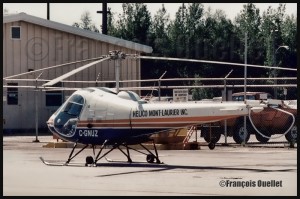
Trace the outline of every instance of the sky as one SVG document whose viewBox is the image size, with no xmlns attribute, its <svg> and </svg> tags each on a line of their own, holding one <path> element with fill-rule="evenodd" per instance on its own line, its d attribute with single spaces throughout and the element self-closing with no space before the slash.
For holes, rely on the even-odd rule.
<svg viewBox="0 0 300 199">
<path fill-rule="evenodd" d="M 92 21 L 101 32 L 100 27 L 102 23 L 102 15 L 96 12 L 102 10 L 102 3 L 50 3 L 50 20 L 62 23 L 64 24 L 71 25 L 75 22 L 80 22 L 80 18 L 82 13 L 86 11 L 89 11 L 91 15 Z M 24 12 L 28 14 L 47 19 L 47 3 L 3 3 L 3 9 L 8 9 L 9 13 L 17 13 Z M 218 9 L 225 11 L 226 16 L 233 21 L 236 16 L 243 8 L 244 3 L 203 3 L 205 11 L 207 11 L 209 6 L 213 12 Z M 182 3 L 164 3 L 167 11 L 170 15 L 171 20 L 175 18 L 175 14 L 178 10 Z M 270 6 L 273 8 L 277 9 L 279 3 L 255 3 L 256 7 L 260 9 L 260 15 Z M 162 7 L 162 3 L 146 3 L 148 9 L 153 17 L 156 12 Z M 108 7 L 118 16 L 119 13 L 122 13 L 122 3 L 108 3 Z M 293 14 L 297 16 L 297 3 L 286 3 L 286 14 Z"/>
</svg>

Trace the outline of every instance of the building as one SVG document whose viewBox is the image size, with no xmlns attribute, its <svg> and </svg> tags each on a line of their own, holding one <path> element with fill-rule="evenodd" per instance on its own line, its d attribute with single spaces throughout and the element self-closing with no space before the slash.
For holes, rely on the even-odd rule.
<svg viewBox="0 0 300 199">
<path fill-rule="evenodd" d="M 152 53 L 151 47 L 109 36 L 85 30 L 40 18 L 22 13 L 11 15 L 3 15 L 3 77 L 7 77 L 18 74 L 48 67 L 86 59 L 94 58 L 106 55 L 112 50 L 119 50 L 127 54 Z M 16 131 L 29 131 L 35 129 L 35 107 L 38 106 L 38 125 L 39 129 L 47 129 L 46 121 L 52 114 L 73 91 L 40 91 L 36 92 L 31 88 L 22 88 L 3 88 L 3 127 L 5 132 Z M 67 81 L 95 81 L 96 79 L 101 83 L 93 84 L 70 82 L 62 82 L 55 86 L 74 87 L 79 88 L 91 86 L 104 86 L 115 87 L 114 82 L 104 84 L 100 81 L 115 81 L 115 72 L 114 61 L 104 61 L 68 78 Z M 23 81 L 19 79 L 34 79 L 38 77 L 41 72 L 15 77 L 20 80 L 3 80 L 3 85 L 15 85 L 20 86 L 37 85 L 39 86 L 52 79 L 81 66 L 89 62 L 82 62 L 44 71 L 40 77 L 38 82 L 32 81 Z M 140 79 L 140 63 L 139 59 L 126 59 L 121 62 L 120 80 Z M 139 83 L 125 83 L 120 86 L 139 86 Z M 35 100 L 35 94 L 37 94 L 37 100 Z"/>
</svg>

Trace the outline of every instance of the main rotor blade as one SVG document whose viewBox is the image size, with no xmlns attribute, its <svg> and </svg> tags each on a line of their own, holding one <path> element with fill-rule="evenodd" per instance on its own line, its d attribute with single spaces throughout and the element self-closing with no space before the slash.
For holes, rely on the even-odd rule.
<svg viewBox="0 0 300 199">
<path fill-rule="evenodd" d="M 43 86 L 52 86 L 57 83 L 77 73 L 94 65 L 104 61 L 110 59 L 110 57 L 105 57 L 107 58 L 104 58 L 82 66 L 67 73 L 59 77 L 52 80 L 47 83 L 42 85 Z"/>
<path fill-rule="evenodd" d="M 34 86 L 27 86 L 23 85 L 25 86 L 19 85 L 21 86 L 15 86 L 3 85 L 3 88 L 18 88 L 23 89 L 21 88 L 28 89 L 39 89 L 45 91 L 59 91 L 78 90 L 83 88 L 74 88 L 58 87 L 50 87 Z"/>
<path fill-rule="evenodd" d="M 83 62 L 97 60 L 103 58 L 103 56 L 95 58 L 94 58 L 82 60 L 66 63 L 57 65 L 44 68 L 35 70 L 34 71 L 26 72 L 10 76 L 2 78 L 5 80 L 7 80 L 7 79 L 19 76 L 31 74 L 41 71 L 47 70 L 55 68 L 69 65 Z"/>
<path fill-rule="evenodd" d="M 226 62 L 215 61 L 203 60 L 189 59 L 179 58 L 163 57 L 159 57 L 141 56 L 137 56 L 136 58 L 146 59 L 163 60 L 181 61 L 196 62 L 206 63 L 217 64 L 231 65 L 240 66 L 245 66 L 245 64 L 238 63 Z M 268 66 L 256 65 L 248 64 L 246 65 L 250 67 L 265 68 L 265 69 L 267 68 L 271 69 L 284 70 L 297 71 L 297 69 L 288 68 L 272 66 Z"/>
</svg>

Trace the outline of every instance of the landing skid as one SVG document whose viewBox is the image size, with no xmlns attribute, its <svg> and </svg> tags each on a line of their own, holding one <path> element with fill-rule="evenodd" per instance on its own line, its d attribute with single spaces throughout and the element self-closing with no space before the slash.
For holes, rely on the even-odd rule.
<svg viewBox="0 0 300 199">
<path fill-rule="evenodd" d="M 109 158 L 105 157 L 106 161 L 109 162 L 124 162 L 120 160 L 113 160 Z"/>
<path fill-rule="evenodd" d="M 48 166 L 75 166 L 80 167 L 93 166 L 97 166 L 102 165 L 98 163 L 98 164 L 95 165 L 93 164 L 88 164 L 88 165 L 85 163 L 76 163 L 70 162 L 72 163 L 66 163 L 62 161 L 58 161 L 50 160 L 52 161 L 46 160 L 42 157 L 40 157 L 41 162 Z M 123 160 L 115 160 L 105 157 L 105 160 L 109 163 L 124 163 L 126 164 L 129 163 Z M 135 161 L 136 162 L 129 162 L 132 163 L 136 164 L 140 164 L 149 163 L 147 162 L 142 162 L 144 161 L 139 162 Z M 158 163 L 161 164 L 165 164 L 162 162 Z M 104 166 L 105 164 L 105 163 L 103 164 Z"/>
<path fill-rule="evenodd" d="M 133 163 L 131 162 L 127 162 L 123 160 L 115 160 L 105 157 L 105 160 L 108 162 L 121 163 Z M 135 161 L 135 163 L 136 163 L 136 162 Z"/>
<path fill-rule="evenodd" d="M 46 160 L 42 157 L 40 157 L 40 159 L 45 165 L 50 166 L 72 166 L 81 167 L 85 167 L 85 163 L 73 163 L 75 162 L 67 163 L 66 162 L 59 160 L 61 161 L 51 160 L 52 161 Z"/>
<path fill-rule="evenodd" d="M 105 148 L 108 141 L 106 140 L 102 145 L 97 155 L 95 153 L 95 145 L 92 145 L 93 149 L 93 157 L 91 156 L 87 156 L 86 158 L 86 162 L 87 163 L 83 164 L 85 166 L 97 166 L 97 163 L 100 159 L 105 158 L 107 162 L 126 162 L 124 161 L 118 161 L 107 158 L 106 155 L 107 155 L 115 149 L 116 149 L 120 150 L 123 154 L 123 155 L 127 157 L 127 163 L 133 163 L 133 162 L 130 155 L 129 150 L 130 149 L 143 154 L 146 155 L 146 159 L 147 163 L 151 163 L 162 164 L 164 163 L 159 160 L 157 149 L 156 149 L 154 141 L 152 139 L 155 152 L 155 154 L 151 152 L 151 151 L 141 144 L 139 145 L 142 147 L 148 152 L 148 154 L 133 148 L 129 147 L 126 143 L 122 143 L 122 144 L 118 143 L 114 144 L 112 149 L 109 150 L 102 155 L 101 154 L 103 149 Z M 75 149 L 77 145 L 77 141 L 73 147 L 68 159 L 66 162 L 61 162 L 55 161 L 51 162 L 49 161 L 45 161 L 41 156 L 40 158 L 42 162 L 46 165 L 51 166 L 66 166 L 70 165 L 75 166 L 83 166 L 80 164 L 70 163 L 70 161 L 74 158 L 86 148 L 89 146 L 87 145 L 86 145 L 82 148 L 74 155 L 73 154 Z M 119 147 L 121 146 L 127 147 L 126 148 L 126 152 L 125 152 Z"/>
<path fill-rule="evenodd" d="M 65 166 L 66 165 L 65 162 L 59 162 L 55 161 L 51 162 L 44 160 L 43 156 L 42 158 L 41 156 L 40 159 L 45 165 L 50 166 Z"/>
<path fill-rule="evenodd" d="M 115 160 L 105 157 L 106 161 L 112 163 L 129 163 L 127 162 L 126 162 L 123 160 Z M 150 163 L 148 162 L 139 162 L 133 161 L 135 162 L 129 162 L 131 163 Z M 156 163 L 159 164 L 165 164 L 162 162 L 158 162 L 160 163 Z"/>
</svg>

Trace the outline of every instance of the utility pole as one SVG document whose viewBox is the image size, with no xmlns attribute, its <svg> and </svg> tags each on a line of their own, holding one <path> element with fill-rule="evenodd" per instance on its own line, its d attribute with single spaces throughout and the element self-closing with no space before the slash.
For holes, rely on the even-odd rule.
<svg viewBox="0 0 300 199">
<path fill-rule="evenodd" d="M 47 20 L 50 20 L 50 3 L 47 3 Z"/>
<path fill-rule="evenodd" d="M 38 81 L 38 80 L 41 76 L 43 73 L 43 72 L 36 78 L 36 82 L 35 95 L 35 123 L 36 121 L 35 125 L 36 135 L 36 139 L 32 141 L 35 142 L 41 142 L 38 139 L 38 117 L 39 119 L 38 112 L 38 91 L 39 91 L 37 87 Z"/>
<path fill-rule="evenodd" d="M 275 80 L 274 81 L 275 86 L 274 89 L 274 98 L 277 99 L 278 97 L 277 95 L 278 91 L 277 82 L 277 78 L 278 74 L 277 76 L 278 71 L 275 70 L 274 73 Z M 277 62 L 276 55 L 279 49 L 282 48 L 286 48 L 284 49 L 289 50 L 289 46 L 285 45 L 281 45 L 283 46 L 279 46 L 274 53 L 274 67 L 278 67 Z"/>
<path fill-rule="evenodd" d="M 102 3 L 102 11 L 98 11 L 96 12 L 102 14 L 102 34 L 108 35 L 107 34 L 107 15 L 110 14 L 111 14 L 111 12 L 107 10 L 107 3 Z"/>
<path fill-rule="evenodd" d="M 224 81 L 224 93 L 225 97 L 224 101 L 227 101 L 228 99 L 227 93 L 227 89 L 226 88 L 227 86 L 226 83 L 227 85 L 226 81 L 228 77 L 233 71 L 233 69 L 231 69 L 231 71 L 225 76 Z M 224 120 L 224 128 L 225 144 L 223 145 L 228 145 L 227 142 L 227 120 Z"/>
<path fill-rule="evenodd" d="M 247 98 L 246 92 L 247 90 L 246 91 L 247 81 L 247 30 L 245 33 L 245 44 L 244 61 L 245 65 L 244 70 L 244 102 L 246 102 Z M 250 133 L 247 130 L 246 120 L 247 118 L 248 117 L 244 116 L 244 137 L 243 146 L 245 146 L 246 142 L 246 138 L 248 133 Z"/>
</svg>

